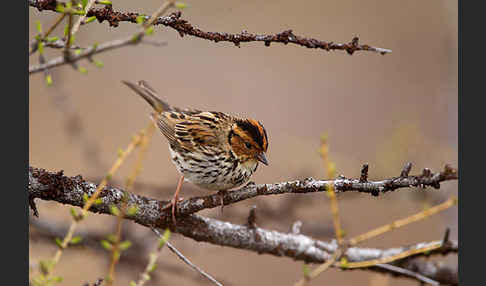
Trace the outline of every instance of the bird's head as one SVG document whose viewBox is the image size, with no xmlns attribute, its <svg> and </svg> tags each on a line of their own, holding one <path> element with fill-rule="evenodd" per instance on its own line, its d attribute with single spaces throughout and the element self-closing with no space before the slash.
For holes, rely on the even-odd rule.
<svg viewBox="0 0 486 286">
<path fill-rule="evenodd" d="M 266 130 L 261 123 L 253 119 L 243 119 L 241 120 L 237 120 L 233 125 L 229 135 L 228 140 L 233 152 L 242 163 L 252 163 L 256 165 L 258 161 L 268 166 L 268 162 L 265 155 L 268 147 L 268 142 Z"/>
</svg>

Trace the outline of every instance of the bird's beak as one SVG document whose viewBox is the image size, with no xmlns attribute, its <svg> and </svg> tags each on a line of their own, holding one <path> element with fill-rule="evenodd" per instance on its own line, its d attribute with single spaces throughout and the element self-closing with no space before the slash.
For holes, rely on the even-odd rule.
<svg viewBox="0 0 486 286">
<path fill-rule="evenodd" d="M 268 165 L 268 162 L 264 152 L 262 152 L 257 155 L 257 160 L 261 162 L 266 165 Z"/>
</svg>

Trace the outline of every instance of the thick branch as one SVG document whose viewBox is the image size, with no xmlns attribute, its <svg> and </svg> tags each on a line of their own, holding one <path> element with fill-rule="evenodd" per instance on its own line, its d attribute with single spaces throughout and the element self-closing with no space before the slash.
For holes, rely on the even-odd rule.
<svg viewBox="0 0 486 286">
<path fill-rule="evenodd" d="M 250 226 L 237 225 L 193 214 L 179 216 L 177 228 L 172 225 L 170 211 L 163 209 L 167 202 L 159 201 L 128 193 L 128 205 L 137 205 L 138 209 L 136 214 L 128 218 L 144 226 L 162 228 L 168 227 L 177 232 L 198 241 L 203 241 L 214 244 L 249 250 L 255 252 L 289 257 L 297 260 L 301 260 L 311 263 L 321 263 L 327 260 L 337 248 L 337 244 L 320 241 L 300 234 L 283 233 Z M 30 167 L 28 192 L 31 199 L 38 198 L 45 200 L 53 200 L 58 202 L 75 206 L 80 206 L 84 205 L 83 194 L 93 195 L 97 185 L 83 180 L 81 176 L 69 177 L 64 176 L 62 172 L 53 173 L 40 169 Z M 350 262 L 355 262 L 386 257 L 394 255 L 409 249 L 418 248 L 441 242 L 434 241 L 426 243 L 421 243 L 407 247 L 389 249 L 349 248 L 345 254 Z M 124 191 L 116 188 L 107 187 L 99 194 L 102 202 L 91 207 L 90 211 L 99 213 L 110 214 L 110 206 L 121 204 Z M 440 248 L 432 251 L 428 254 L 449 253 L 458 251 L 457 241 L 448 241 Z M 433 280 L 442 281 L 435 276 Z"/>
<path fill-rule="evenodd" d="M 376 52 L 382 54 L 391 53 L 391 50 L 371 46 L 364 44 L 359 44 L 359 39 L 355 36 L 350 43 L 342 44 L 323 41 L 311 38 L 294 35 L 290 29 L 277 34 L 259 35 L 249 33 L 245 31 L 238 34 L 232 34 L 221 32 L 207 32 L 194 27 L 187 21 L 180 18 L 182 13 L 178 11 L 166 17 L 159 17 L 154 23 L 154 25 L 163 25 L 171 28 L 177 31 L 181 36 L 188 35 L 207 40 L 218 42 L 231 42 L 239 47 L 241 42 L 264 42 L 266 47 L 273 43 L 281 43 L 286 44 L 290 43 L 309 48 L 323 49 L 327 51 L 336 50 L 346 50 L 350 55 L 357 51 L 367 51 Z M 120 22 L 126 22 L 137 23 L 137 17 L 142 14 L 129 12 L 124 13 L 113 10 L 112 5 L 107 5 L 102 8 L 92 8 L 87 11 L 87 17 L 95 16 L 99 22 L 108 21 L 110 26 L 117 27 Z M 40 11 L 45 10 L 55 11 L 56 6 L 64 3 L 54 0 L 28 0 L 29 5 L 36 8 Z M 148 20 L 148 15 L 144 18 Z"/>
</svg>

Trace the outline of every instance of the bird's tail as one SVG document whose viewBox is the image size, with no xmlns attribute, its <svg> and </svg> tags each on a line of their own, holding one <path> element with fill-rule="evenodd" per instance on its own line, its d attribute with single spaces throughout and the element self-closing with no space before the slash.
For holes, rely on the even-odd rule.
<svg viewBox="0 0 486 286">
<path fill-rule="evenodd" d="M 173 108 L 167 103 L 159 98 L 157 92 L 152 88 L 143 80 L 138 81 L 137 84 L 132 83 L 124 80 L 121 81 L 125 84 L 143 98 L 151 105 L 156 112 L 161 113 L 167 111 L 171 111 Z"/>
</svg>

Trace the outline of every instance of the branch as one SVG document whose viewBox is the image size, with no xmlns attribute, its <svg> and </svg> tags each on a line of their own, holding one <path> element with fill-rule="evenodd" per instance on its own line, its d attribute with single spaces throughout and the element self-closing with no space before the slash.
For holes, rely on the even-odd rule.
<svg viewBox="0 0 486 286">
<path fill-rule="evenodd" d="M 357 192 L 368 193 L 374 196 L 384 193 L 402 188 L 413 187 L 423 187 L 429 186 L 440 189 L 440 182 L 451 180 L 458 180 L 458 175 L 457 170 L 446 165 L 443 171 L 435 174 L 431 173 L 429 169 L 425 169 L 421 175 L 409 176 L 410 175 L 391 178 L 380 181 L 361 181 L 363 176 L 359 179 L 348 179 L 342 176 L 335 180 L 316 180 L 312 178 L 301 180 L 271 184 L 263 184 L 257 185 L 253 184 L 249 184 L 239 189 L 225 193 L 223 199 L 224 204 L 227 205 L 262 195 L 274 195 L 286 193 L 303 193 L 324 192 L 330 187 L 334 185 L 334 189 L 335 193 L 352 191 Z M 178 203 L 178 211 L 182 214 L 191 214 L 207 208 L 214 208 L 220 206 L 220 196 L 217 194 L 207 196 L 191 198 Z M 412 164 L 409 163 L 405 165 L 407 167 Z"/>
<path fill-rule="evenodd" d="M 356 51 L 369 51 L 379 53 L 383 55 L 392 52 L 390 50 L 359 43 L 358 37 L 354 37 L 351 42 L 344 44 L 323 41 L 311 38 L 307 38 L 293 34 L 292 30 L 287 30 L 277 34 L 259 35 L 249 33 L 245 31 L 238 34 L 232 34 L 221 32 L 207 32 L 194 27 L 186 20 L 180 19 L 182 13 L 179 10 L 166 17 L 159 17 L 154 23 L 154 25 L 162 25 L 176 30 L 181 36 L 188 35 L 207 40 L 218 42 L 230 42 L 239 47 L 241 42 L 264 42 L 266 47 L 273 43 L 281 43 L 286 44 L 290 43 L 307 48 L 323 49 L 327 51 L 336 50 L 344 50 L 351 55 Z M 120 22 L 126 22 L 137 23 L 137 17 L 144 14 L 129 12 L 125 13 L 114 11 L 112 5 L 107 5 L 102 8 L 90 8 L 85 16 L 90 17 L 95 16 L 100 23 L 106 20 L 113 27 L 117 27 Z M 29 5 L 36 8 L 40 11 L 45 10 L 55 11 L 56 6 L 59 4 L 64 5 L 64 3 L 53 0 L 28 0 Z M 145 16 L 145 20 L 148 20 L 149 16 Z"/>
<path fill-rule="evenodd" d="M 85 58 L 89 58 L 96 54 L 126 46 L 138 44 L 138 41 L 134 40 L 133 36 L 131 36 L 123 39 L 119 39 L 111 41 L 98 45 L 94 45 L 91 47 L 85 49 L 79 54 L 74 54 L 70 56 L 69 60 L 62 56 L 51 60 L 45 63 L 34 65 L 29 66 L 29 75 L 35 73 L 40 72 L 46 69 L 70 63 L 74 63 L 81 59 Z M 147 43 L 160 46 L 164 46 L 166 44 L 164 43 L 146 42 L 145 40 L 141 40 L 142 43 Z"/>
<path fill-rule="evenodd" d="M 316 240 L 304 235 L 277 232 L 255 227 L 237 225 L 193 214 L 180 216 L 176 228 L 172 223 L 170 211 L 163 209 L 167 202 L 155 200 L 127 192 L 127 205 L 136 205 L 138 209 L 137 213 L 127 219 L 151 228 L 170 228 L 174 231 L 197 241 L 204 241 L 209 243 L 278 256 L 283 256 L 311 263 L 324 263 L 338 247 L 337 243 L 332 243 Z M 53 200 L 65 204 L 80 206 L 84 205 L 83 196 L 86 192 L 90 197 L 96 190 L 96 184 L 86 181 L 80 176 L 70 177 L 64 176 L 63 172 L 53 173 L 41 169 L 30 167 L 28 193 L 32 199 L 37 198 L 45 200 Z M 458 241 L 431 241 L 433 242 L 419 243 L 411 246 L 388 249 L 376 249 L 352 247 L 347 249 L 345 253 L 349 262 L 357 262 L 393 256 L 402 252 L 440 243 L 440 248 L 430 251 L 427 255 L 436 254 L 458 253 Z M 125 191 L 110 187 L 105 187 L 100 194 L 101 203 L 91 207 L 90 212 L 110 214 L 110 205 L 120 205 Z M 446 277 L 436 277 L 430 278 L 440 282 L 450 278 Z M 367 269 L 378 271 L 376 266 Z M 421 253 L 414 257 L 426 255 Z"/>
</svg>

